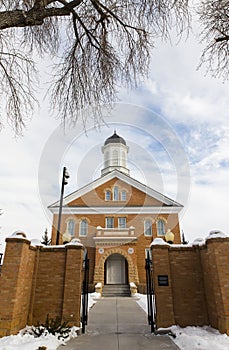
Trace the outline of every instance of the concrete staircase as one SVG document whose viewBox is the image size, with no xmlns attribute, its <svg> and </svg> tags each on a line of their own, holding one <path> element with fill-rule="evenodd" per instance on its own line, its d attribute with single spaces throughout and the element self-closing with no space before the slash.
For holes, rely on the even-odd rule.
<svg viewBox="0 0 229 350">
<path fill-rule="evenodd" d="M 105 297 L 129 297 L 131 296 L 130 289 L 129 285 L 125 285 L 121 284 L 122 285 L 116 284 L 112 285 L 104 285 L 103 287 L 102 296 Z"/>
</svg>

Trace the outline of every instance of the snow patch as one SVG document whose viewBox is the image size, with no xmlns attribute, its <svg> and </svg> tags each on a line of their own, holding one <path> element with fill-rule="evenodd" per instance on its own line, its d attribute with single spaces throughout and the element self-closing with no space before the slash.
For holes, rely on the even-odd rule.
<svg viewBox="0 0 229 350">
<path fill-rule="evenodd" d="M 211 230 L 209 234 L 206 239 L 207 240 L 217 238 L 227 238 L 228 236 L 226 234 L 219 230 L 212 230 L 212 232 Z"/>
<path fill-rule="evenodd" d="M 81 239 L 75 238 L 73 239 L 68 243 L 67 242 L 66 246 L 69 245 L 83 246 L 83 245 L 80 240 Z"/>
<path fill-rule="evenodd" d="M 183 328 L 176 326 L 172 326 L 168 328 L 176 335 L 176 338 L 171 338 L 181 350 L 212 350 L 210 349 L 218 350 L 229 350 L 229 338 L 226 334 L 222 334 L 217 330 L 213 328 L 208 326 L 198 327 L 190 326 Z M 136 294 L 139 298 L 137 302 L 143 310 L 147 313 L 147 295 L 142 294 L 138 293 Z"/>
<path fill-rule="evenodd" d="M 26 234 L 22 231 L 20 230 L 18 230 L 13 233 L 8 237 L 6 238 L 13 238 L 17 237 L 15 238 L 20 238 L 24 239 L 27 238 Z"/>
<path fill-rule="evenodd" d="M 150 247 L 154 245 L 169 245 L 169 244 L 165 242 L 162 238 L 155 238 L 151 244 Z"/>
<path fill-rule="evenodd" d="M 36 239 L 32 239 L 31 241 L 31 245 L 36 247 L 37 246 L 44 246 L 44 244 L 42 244 L 40 240 Z"/>
</svg>

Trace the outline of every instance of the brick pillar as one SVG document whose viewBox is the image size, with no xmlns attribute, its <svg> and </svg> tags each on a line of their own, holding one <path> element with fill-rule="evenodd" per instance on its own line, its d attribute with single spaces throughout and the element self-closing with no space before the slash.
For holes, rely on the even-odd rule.
<svg viewBox="0 0 229 350">
<path fill-rule="evenodd" d="M 168 327 L 175 324 L 174 312 L 173 307 L 173 300 L 171 282 L 171 276 L 169 258 L 168 249 L 169 251 L 169 245 L 152 245 L 152 251 L 153 273 L 154 289 L 155 293 L 156 309 L 156 322 L 157 328 L 164 327 Z M 159 286 L 158 280 L 158 276 L 168 276 L 168 286 Z"/>
<path fill-rule="evenodd" d="M 30 241 L 24 238 L 7 238 L 6 241 L 7 242 L 4 261 L 2 269 L 0 281 L 1 285 L 0 292 L 0 300 L 1 304 L 0 315 L 0 336 L 4 336 L 17 333 L 22 328 L 26 326 L 29 311 L 33 272 L 34 263 L 36 252 L 36 248 L 30 248 Z"/>
<path fill-rule="evenodd" d="M 83 261 L 84 247 L 81 245 L 66 245 L 66 260 L 65 273 L 64 290 L 63 301 L 62 318 L 64 321 L 68 321 L 69 325 L 80 326 L 80 317 L 81 297 L 83 274 L 82 267 L 83 269 Z"/>
<path fill-rule="evenodd" d="M 208 305 L 209 316 L 211 323 L 216 323 L 220 332 L 229 334 L 229 238 L 215 238 L 213 239 L 207 240 L 206 244 L 207 246 L 208 259 L 209 267 L 210 271 L 208 276 L 205 276 L 205 284 L 207 283 L 206 278 L 211 279 L 211 290 L 205 288 L 205 292 L 207 297 L 208 303 L 212 294 L 215 301 L 215 307 L 214 314 L 211 310 L 210 305 Z"/>
</svg>

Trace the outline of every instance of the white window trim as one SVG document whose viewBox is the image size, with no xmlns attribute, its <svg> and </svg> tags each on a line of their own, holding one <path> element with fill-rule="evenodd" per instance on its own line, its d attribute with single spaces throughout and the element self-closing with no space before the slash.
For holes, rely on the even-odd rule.
<svg viewBox="0 0 229 350">
<path fill-rule="evenodd" d="M 106 190 L 105 193 L 105 201 L 111 201 L 111 199 L 112 195 L 111 197 L 112 194 L 110 190 Z M 107 195 L 108 191 L 110 195 L 110 197 L 111 198 L 107 199 Z"/>
<path fill-rule="evenodd" d="M 150 219 L 145 219 L 144 222 L 144 236 L 148 237 L 152 237 L 153 234 L 152 229 L 152 220 Z M 146 223 L 147 221 L 151 222 L 151 233 L 150 234 L 146 234 L 148 227 L 146 229 Z"/>
<path fill-rule="evenodd" d="M 127 194 L 126 190 L 121 190 L 121 201 L 126 201 L 127 199 Z M 125 193 L 125 197 L 123 200 L 123 193 Z"/>
<path fill-rule="evenodd" d="M 159 220 L 158 219 L 156 223 L 157 231 L 157 236 L 162 237 L 164 237 L 166 232 L 165 227 L 165 220 L 161 219 L 159 219 Z M 159 234 L 159 229 L 158 225 L 159 221 L 161 221 L 164 223 L 164 234 Z"/>
<path fill-rule="evenodd" d="M 121 228 L 125 229 L 126 227 L 126 217 L 118 217 L 118 228 Z M 125 219 L 125 226 L 121 226 L 120 223 L 121 219 Z"/>
<path fill-rule="evenodd" d="M 69 218 L 66 223 L 67 225 L 67 230 L 66 228 L 67 233 L 71 235 L 71 237 L 74 237 L 75 235 L 75 220 L 71 218 Z M 73 234 L 70 233 L 69 228 L 69 223 L 72 222 L 74 223 L 73 232 Z"/>
<path fill-rule="evenodd" d="M 88 234 L 88 223 L 87 219 L 82 219 L 79 224 L 79 236 L 82 237 L 86 237 Z M 81 234 L 81 225 L 83 221 L 85 221 L 87 225 L 86 226 L 86 234 Z"/>
<path fill-rule="evenodd" d="M 118 186 L 114 186 L 113 189 L 113 201 L 119 201 L 119 187 Z M 117 187 L 117 199 L 115 199 L 115 190 Z"/>
<path fill-rule="evenodd" d="M 111 229 L 114 228 L 114 217 L 106 217 L 105 220 L 105 228 Z M 112 219 L 113 223 L 112 227 L 108 227 L 107 224 L 108 219 Z"/>
</svg>

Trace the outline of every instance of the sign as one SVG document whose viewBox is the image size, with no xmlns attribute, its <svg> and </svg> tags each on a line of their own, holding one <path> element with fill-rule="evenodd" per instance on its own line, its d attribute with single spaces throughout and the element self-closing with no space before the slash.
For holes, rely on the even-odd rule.
<svg viewBox="0 0 229 350">
<path fill-rule="evenodd" d="M 158 275 L 158 286 L 168 286 L 169 284 L 168 279 L 168 275 Z"/>
</svg>

